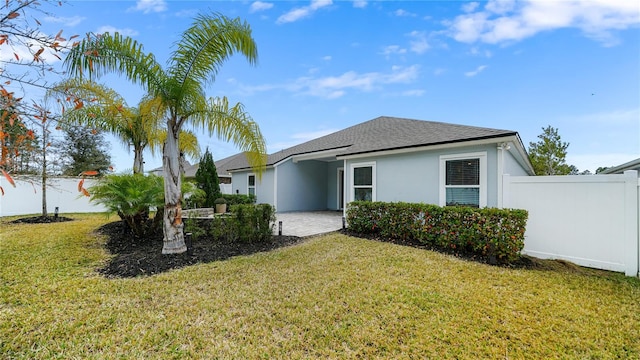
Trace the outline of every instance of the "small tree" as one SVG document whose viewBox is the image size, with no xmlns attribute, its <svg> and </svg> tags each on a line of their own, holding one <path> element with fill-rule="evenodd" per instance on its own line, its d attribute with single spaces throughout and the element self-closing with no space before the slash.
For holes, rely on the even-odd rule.
<svg viewBox="0 0 640 360">
<path fill-rule="evenodd" d="M 197 187 L 205 192 L 205 197 L 203 207 L 215 207 L 214 203 L 217 198 L 221 197 L 221 194 L 219 186 L 219 180 L 216 167 L 212 155 L 207 148 L 205 153 L 201 159 L 199 165 L 199 167 L 195 175 Z"/>
<path fill-rule="evenodd" d="M 566 162 L 567 149 L 570 143 L 562 142 L 557 129 L 550 126 L 542 128 L 543 132 L 541 135 L 538 135 L 539 141 L 535 143 L 530 141 L 529 148 L 529 154 L 531 162 L 535 171 L 536 175 L 568 175 L 575 169 L 577 172 L 577 168 L 570 166 Z"/>
<path fill-rule="evenodd" d="M 108 144 L 104 138 L 104 134 L 99 131 L 80 126 L 74 126 L 64 129 L 65 135 L 64 143 L 61 144 L 61 155 L 66 161 L 63 167 L 63 175 L 76 176 L 88 170 L 96 171 L 100 174 L 104 174 L 110 167 L 110 156 L 108 152 Z"/>
</svg>

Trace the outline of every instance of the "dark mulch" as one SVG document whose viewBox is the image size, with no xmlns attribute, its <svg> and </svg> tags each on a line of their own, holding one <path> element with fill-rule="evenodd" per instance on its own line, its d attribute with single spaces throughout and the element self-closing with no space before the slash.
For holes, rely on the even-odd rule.
<svg viewBox="0 0 640 360">
<path fill-rule="evenodd" d="M 71 221 L 75 219 L 59 216 L 58 217 L 52 216 L 37 216 L 33 217 L 21 218 L 11 221 L 11 223 L 18 224 L 32 224 L 53 223 Z"/>
<path fill-rule="evenodd" d="M 121 220 L 104 225 L 98 229 L 98 233 L 108 237 L 106 247 L 110 253 L 114 255 L 106 265 L 98 271 L 107 277 L 115 277 L 124 278 L 157 274 L 170 270 L 200 263 L 206 263 L 223 260 L 236 256 L 268 251 L 302 242 L 302 238 L 293 236 L 273 236 L 269 242 L 255 243 L 238 243 L 222 242 L 206 236 L 201 236 L 197 240 L 193 240 L 188 252 L 180 254 L 164 255 L 161 252 L 163 244 L 162 234 L 157 234 L 147 238 L 143 241 L 137 240 L 129 233 Z"/>
</svg>

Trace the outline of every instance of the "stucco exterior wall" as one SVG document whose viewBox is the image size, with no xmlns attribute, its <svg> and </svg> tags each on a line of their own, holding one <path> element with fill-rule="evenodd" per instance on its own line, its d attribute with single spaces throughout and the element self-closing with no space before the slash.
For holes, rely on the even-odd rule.
<svg viewBox="0 0 640 360">
<path fill-rule="evenodd" d="M 277 194 L 276 211 L 280 212 L 295 211 L 304 211 L 323 210 L 327 209 L 326 203 L 327 195 L 327 162 L 311 160 L 294 163 L 291 159 L 282 163 L 277 166 Z"/>
<path fill-rule="evenodd" d="M 274 196 L 273 192 L 274 186 L 274 169 L 271 168 L 264 171 L 261 180 L 256 174 L 256 189 L 257 203 L 266 203 L 274 205 Z M 254 173 L 247 171 L 245 172 L 236 172 L 232 174 L 232 188 L 233 194 L 239 193 L 240 194 L 248 194 L 248 175 Z"/>
<path fill-rule="evenodd" d="M 508 151 L 504 151 L 504 173 L 514 176 L 529 176 L 525 170 L 516 160 L 513 155 Z"/>
<path fill-rule="evenodd" d="M 391 155 L 364 157 L 355 159 L 348 159 L 345 170 L 346 178 L 346 185 L 345 192 L 349 202 L 351 199 L 351 164 L 376 162 L 376 200 L 388 202 L 411 202 L 439 204 L 440 168 L 440 156 L 482 152 L 486 152 L 487 160 L 487 207 L 497 207 L 498 176 L 497 171 L 497 149 L 495 145 L 478 146 L 397 154 Z"/>
<path fill-rule="evenodd" d="M 343 167 L 344 163 L 343 161 L 335 161 L 327 164 L 327 175 L 326 179 L 327 185 L 327 189 L 326 208 L 330 210 L 337 210 L 341 208 L 339 204 L 338 193 L 338 185 L 339 181 L 338 174 L 338 169 Z"/>
<path fill-rule="evenodd" d="M 440 204 L 441 156 L 473 154 L 484 154 L 486 158 L 486 207 L 499 207 L 498 191 L 499 181 L 503 174 L 498 174 L 498 153 L 497 144 L 481 145 L 415 152 L 394 153 L 345 159 L 329 162 L 314 160 L 302 160 L 294 163 L 292 159 L 285 160 L 265 172 L 261 181 L 257 181 L 256 192 L 259 203 L 273 204 L 278 212 L 296 211 L 335 210 L 339 209 L 339 184 L 338 173 L 340 168 L 345 171 L 344 194 L 347 202 L 352 201 L 351 170 L 353 164 L 366 163 L 375 163 L 376 201 L 395 202 L 408 202 Z M 527 174 L 509 151 L 504 151 L 503 173 L 515 176 L 526 176 Z M 233 192 L 247 193 L 247 172 L 233 173 Z"/>
</svg>

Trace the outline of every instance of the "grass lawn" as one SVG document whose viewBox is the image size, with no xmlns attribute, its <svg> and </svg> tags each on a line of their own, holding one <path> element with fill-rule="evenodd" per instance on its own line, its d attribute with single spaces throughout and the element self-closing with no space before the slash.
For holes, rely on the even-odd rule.
<svg viewBox="0 0 640 360">
<path fill-rule="evenodd" d="M 640 280 L 618 274 L 585 269 L 558 262 L 548 262 L 548 268 L 539 270 L 507 269 L 467 261 L 429 251 L 335 234 L 313 238 L 301 244 L 268 252 L 188 267 L 154 276 L 125 279 L 105 279 L 94 271 L 110 258 L 102 246 L 104 241 L 91 232 L 108 221 L 103 215 L 70 215 L 77 221 L 49 224 L 0 224 L 0 359 L 103 359 L 262 358 L 285 359 L 313 358 L 472 359 L 575 359 L 640 358 Z"/>
</svg>

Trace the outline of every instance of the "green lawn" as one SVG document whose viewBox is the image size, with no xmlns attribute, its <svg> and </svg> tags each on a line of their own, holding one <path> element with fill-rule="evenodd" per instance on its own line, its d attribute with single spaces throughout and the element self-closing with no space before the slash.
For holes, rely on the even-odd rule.
<svg viewBox="0 0 640 360">
<path fill-rule="evenodd" d="M 180 269 L 156 276 L 130 279 L 104 279 L 94 271 L 109 257 L 92 231 L 107 221 L 103 215 L 71 215 L 79 221 L 38 225 L 12 225 L 2 221 L 0 232 L 0 359 L 100 359 L 104 358 L 149 359 L 185 358 L 282 359 L 316 358 L 469 359 L 574 359 L 640 358 L 640 280 L 621 275 L 585 269 L 561 263 L 551 263 L 547 270 L 513 270 L 460 260 L 446 255 L 397 245 L 353 238 L 337 234 L 314 238 L 293 247 Z"/>
</svg>

